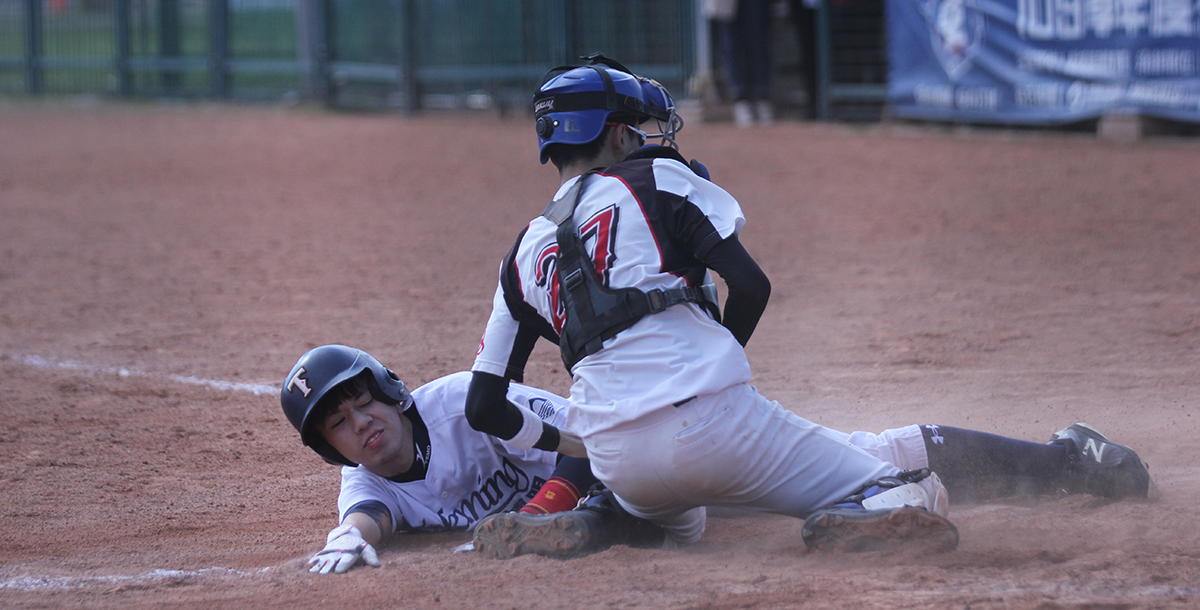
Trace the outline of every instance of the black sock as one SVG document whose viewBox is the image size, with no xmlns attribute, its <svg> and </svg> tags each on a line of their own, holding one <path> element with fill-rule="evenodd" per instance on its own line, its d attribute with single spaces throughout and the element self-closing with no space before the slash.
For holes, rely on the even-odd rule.
<svg viewBox="0 0 1200 610">
<path fill-rule="evenodd" d="M 552 475 L 565 479 L 572 483 L 582 494 L 586 494 L 594 484 L 599 482 L 592 473 L 589 460 L 585 458 L 577 458 L 566 456 L 561 456 Z"/>
<path fill-rule="evenodd" d="M 1024 441 L 977 431 L 937 425 L 922 425 L 921 429 L 927 451 L 930 469 L 937 473 L 950 495 L 952 502 L 976 501 L 1002 497 L 1054 494 L 1059 487 L 1067 462 L 1067 452 L 1065 446 Z"/>
</svg>

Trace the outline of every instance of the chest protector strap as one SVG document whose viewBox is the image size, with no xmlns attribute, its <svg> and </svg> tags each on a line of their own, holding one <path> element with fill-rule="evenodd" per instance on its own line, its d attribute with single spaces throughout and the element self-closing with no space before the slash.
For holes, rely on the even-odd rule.
<svg viewBox="0 0 1200 610">
<path fill-rule="evenodd" d="M 636 288 L 611 289 L 605 286 L 575 229 L 573 215 L 582 194 L 584 182 L 593 172 L 587 172 L 563 196 L 548 205 L 542 215 L 557 224 L 559 297 L 565 308 L 565 323 L 559 338 L 559 344 L 563 361 L 569 371 L 579 360 L 600 350 L 603 342 L 630 327 L 646 315 L 660 312 L 671 306 L 682 303 L 698 303 L 719 321 L 719 313 L 715 284 L 644 292 Z"/>
</svg>

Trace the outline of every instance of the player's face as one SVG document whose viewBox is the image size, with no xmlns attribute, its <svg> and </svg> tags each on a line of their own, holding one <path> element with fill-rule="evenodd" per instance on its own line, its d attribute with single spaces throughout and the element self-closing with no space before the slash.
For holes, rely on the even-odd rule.
<svg viewBox="0 0 1200 610">
<path fill-rule="evenodd" d="M 414 454 L 410 421 L 401 415 L 398 407 L 377 401 L 365 390 L 359 396 L 342 402 L 325 420 L 319 428 L 325 439 L 338 451 L 349 460 L 361 464 L 371 471 L 382 476 L 394 476 L 407 471 L 412 465 Z"/>
</svg>

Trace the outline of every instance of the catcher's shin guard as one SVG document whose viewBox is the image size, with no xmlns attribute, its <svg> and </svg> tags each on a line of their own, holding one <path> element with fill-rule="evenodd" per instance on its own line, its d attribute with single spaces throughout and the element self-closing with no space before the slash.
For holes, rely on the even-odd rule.
<svg viewBox="0 0 1200 610">
<path fill-rule="evenodd" d="M 1086 493 L 1101 497 L 1116 498 L 1134 497 L 1141 498 L 1153 497 L 1154 489 L 1147 464 L 1129 447 L 1112 442 L 1093 427 L 1085 423 L 1076 423 L 1054 434 L 1049 443 L 1063 445 L 1067 448 L 1068 462 L 1060 487 L 1068 493 Z"/>
<path fill-rule="evenodd" d="M 634 517 L 621 507 L 607 489 L 596 491 L 575 510 L 541 515 L 510 512 L 492 515 L 480 521 L 475 528 L 473 540 L 475 550 L 490 558 L 507 559 L 526 554 L 535 554 L 549 557 L 568 558 L 600 551 L 619 544 L 640 548 L 660 548 L 665 540 L 665 530 L 647 521 Z"/>
<path fill-rule="evenodd" d="M 810 549 L 832 549 L 854 552 L 886 549 L 900 543 L 915 543 L 934 551 L 951 550 L 957 546 L 959 536 L 956 528 L 947 518 L 949 506 L 948 494 L 936 475 L 927 469 L 920 469 L 870 482 L 849 497 L 829 508 L 818 510 L 806 518 L 801 537 Z"/>
</svg>

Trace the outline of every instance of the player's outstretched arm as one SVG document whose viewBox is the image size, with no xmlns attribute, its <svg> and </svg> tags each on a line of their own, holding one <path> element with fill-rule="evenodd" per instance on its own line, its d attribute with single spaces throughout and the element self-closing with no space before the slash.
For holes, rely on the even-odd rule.
<svg viewBox="0 0 1200 610">
<path fill-rule="evenodd" d="M 341 524 L 328 533 L 326 547 L 310 559 L 309 563 L 314 565 L 309 572 L 324 574 L 332 573 L 343 574 L 360 561 L 374 567 L 380 567 L 381 563 L 374 548 L 384 536 L 385 528 L 376 519 L 365 513 L 351 512 Z"/>
</svg>

